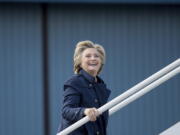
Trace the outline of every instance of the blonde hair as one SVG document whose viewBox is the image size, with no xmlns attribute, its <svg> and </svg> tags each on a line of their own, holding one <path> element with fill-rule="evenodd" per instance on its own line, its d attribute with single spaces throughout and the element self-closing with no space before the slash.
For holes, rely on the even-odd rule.
<svg viewBox="0 0 180 135">
<path fill-rule="evenodd" d="M 86 41 L 82 41 L 77 43 L 74 53 L 74 73 L 78 74 L 81 69 L 80 64 L 81 66 L 81 62 L 82 54 L 84 51 L 85 50 L 89 48 L 94 48 L 98 51 L 100 55 L 101 63 L 100 70 L 99 68 L 98 74 L 101 72 L 102 68 L 105 63 L 105 52 L 104 48 L 100 45 L 99 44 L 95 44 L 91 41 L 87 40 Z"/>
</svg>

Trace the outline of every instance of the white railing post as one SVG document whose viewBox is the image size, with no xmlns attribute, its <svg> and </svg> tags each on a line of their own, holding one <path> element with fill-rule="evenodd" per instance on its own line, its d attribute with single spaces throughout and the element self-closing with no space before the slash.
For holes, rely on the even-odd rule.
<svg viewBox="0 0 180 135">
<path fill-rule="evenodd" d="M 121 102 L 121 101 L 135 93 L 141 89 L 145 87 L 151 83 L 169 72 L 179 66 L 180 66 L 180 58 L 178 59 L 174 62 L 157 72 L 148 78 L 141 82 L 136 85 L 119 96 L 115 98 L 109 102 L 98 109 L 99 112 L 102 113 L 107 110 L 111 108 Z M 72 125 L 65 129 L 56 135 L 66 135 L 68 134 L 79 127 L 88 122 L 89 120 L 88 116 L 87 116 L 83 118 Z"/>
</svg>

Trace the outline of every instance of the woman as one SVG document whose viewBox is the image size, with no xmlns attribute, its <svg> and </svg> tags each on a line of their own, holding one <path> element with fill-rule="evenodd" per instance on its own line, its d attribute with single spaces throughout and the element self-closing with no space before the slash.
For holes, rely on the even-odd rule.
<svg viewBox="0 0 180 135">
<path fill-rule="evenodd" d="M 97 109 L 106 103 L 110 94 L 110 90 L 107 89 L 105 84 L 101 78 L 98 75 L 101 71 L 105 61 L 105 52 L 102 46 L 100 45 L 94 44 L 93 42 L 89 41 L 82 41 L 77 44 L 74 55 L 74 69 L 75 75 L 74 75 L 69 79 L 65 82 L 64 87 L 63 103 L 62 112 L 62 116 L 61 125 L 59 129 L 59 132 L 71 125 L 85 116 L 89 117 L 90 121 L 69 134 L 70 135 L 106 135 L 106 131 L 108 118 L 108 111 L 104 112 L 103 114 L 99 114 L 98 110 Z"/>
</svg>

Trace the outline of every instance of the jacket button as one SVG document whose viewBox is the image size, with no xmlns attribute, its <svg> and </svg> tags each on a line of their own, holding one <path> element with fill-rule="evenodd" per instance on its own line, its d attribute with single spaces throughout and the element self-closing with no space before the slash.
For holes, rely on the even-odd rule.
<svg viewBox="0 0 180 135">
<path fill-rule="evenodd" d="M 94 100 L 96 104 L 98 101 L 97 99 Z"/>
<path fill-rule="evenodd" d="M 92 84 L 89 84 L 89 87 L 92 87 Z"/>
<path fill-rule="evenodd" d="M 96 135 L 100 135 L 99 130 L 98 132 L 97 130 Z"/>
</svg>

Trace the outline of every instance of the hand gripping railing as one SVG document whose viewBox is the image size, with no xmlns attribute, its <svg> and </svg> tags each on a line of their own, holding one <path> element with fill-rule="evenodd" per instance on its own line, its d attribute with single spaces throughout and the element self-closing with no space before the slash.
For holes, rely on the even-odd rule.
<svg viewBox="0 0 180 135">
<path fill-rule="evenodd" d="M 125 92 L 119 96 L 115 98 L 98 109 L 98 110 L 101 114 L 107 110 L 110 109 L 109 111 L 109 115 L 110 115 L 127 105 L 145 94 L 150 91 L 154 88 L 158 86 L 171 78 L 176 75 L 180 73 L 180 58 L 178 59 L 169 65 L 152 75 L 150 77 L 139 83 Z M 68 135 L 68 134 L 76 129 L 86 123 L 90 120 L 88 116 L 87 116 L 83 118 L 70 126 L 59 133 L 56 135 Z"/>
</svg>

